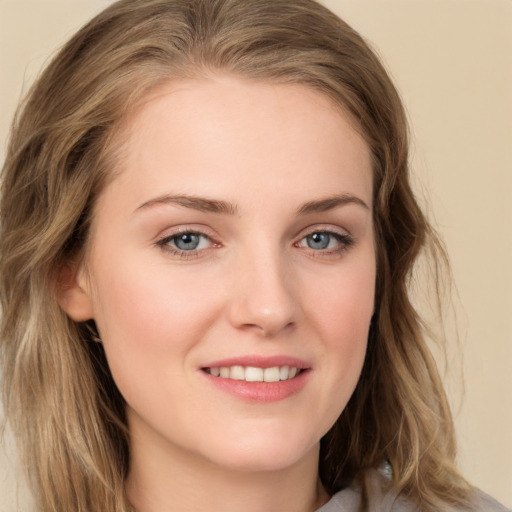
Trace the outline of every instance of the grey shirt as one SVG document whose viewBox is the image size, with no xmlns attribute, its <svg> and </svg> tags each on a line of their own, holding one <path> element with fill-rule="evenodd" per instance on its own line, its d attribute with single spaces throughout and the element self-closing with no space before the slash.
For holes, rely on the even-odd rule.
<svg viewBox="0 0 512 512">
<path fill-rule="evenodd" d="M 367 507 L 361 508 L 363 500 L 360 485 L 356 483 L 345 489 L 335 494 L 329 501 L 316 512 L 360 512 L 364 511 L 373 512 L 420 512 L 422 510 L 405 498 L 397 495 L 394 491 L 385 491 L 386 478 L 380 471 L 372 470 L 365 474 L 366 486 L 368 490 L 366 498 L 367 503 Z M 473 501 L 472 508 L 468 510 L 459 508 L 446 510 L 446 512 L 469 512 L 470 510 L 476 512 L 512 512 L 487 495 L 481 492 L 477 492 Z"/>
</svg>

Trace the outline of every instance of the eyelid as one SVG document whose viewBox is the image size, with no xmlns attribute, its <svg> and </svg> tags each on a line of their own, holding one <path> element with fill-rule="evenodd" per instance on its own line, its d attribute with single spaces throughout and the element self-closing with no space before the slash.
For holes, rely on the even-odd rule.
<svg viewBox="0 0 512 512">
<path fill-rule="evenodd" d="M 348 237 L 353 238 L 353 237 L 349 230 L 333 224 L 315 223 L 317 224 L 312 224 L 300 230 L 295 237 L 298 240 L 308 235 L 316 232 L 329 233 L 335 234 L 344 237 Z"/>
<path fill-rule="evenodd" d="M 168 227 L 160 232 L 155 238 L 155 244 L 165 239 L 168 239 L 177 236 L 181 234 L 191 233 L 205 236 L 215 241 L 218 237 L 214 231 L 204 225 L 197 224 L 183 225 L 181 224 L 173 227 Z"/>
</svg>

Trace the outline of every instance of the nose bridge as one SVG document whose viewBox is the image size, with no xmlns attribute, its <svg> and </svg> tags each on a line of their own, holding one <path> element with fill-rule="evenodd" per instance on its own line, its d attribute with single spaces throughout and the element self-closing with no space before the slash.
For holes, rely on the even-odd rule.
<svg viewBox="0 0 512 512">
<path fill-rule="evenodd" d="M 297 303 L 293 288 L 291 269 L 282 250 L 278 244 L 273 244 L 268 240 L 263 243 L 252 245 L 240 252 L 234 265 L 233 274 L 232 300 L 230 310 L 231 323 L 236 327 L 251 328 L 266 336 L 274 335 L 295 322 L 297 310 Z"/>
</svg>

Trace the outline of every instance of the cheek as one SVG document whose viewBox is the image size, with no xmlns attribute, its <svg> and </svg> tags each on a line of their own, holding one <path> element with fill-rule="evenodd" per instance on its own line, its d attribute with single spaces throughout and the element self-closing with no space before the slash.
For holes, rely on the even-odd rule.
<svg viewBox="0 0 512 512">
<path fill-rule="evenodd" d="M 112 329 L 135 330 L 143 329 L 147 333 L 167 330 L 169 336 L 177 329 L 168 329 L 170 325 L 179 326 L 180 330 L 196 328 L 200 320 L 210 316 L 208 309 L 212 310 L 212 316 L 216 307 L 215 294 L 211 287 L 205 286 L 205 277 L 198 272 L 170 272 L 166 265 L 149 267 L 143 264 L 139 265 L 119 265 L 117 268 L 99 273 L 95 296 L 95 316 L 105 329 L 105 336 L 109 336 Z"/>
<path fill-rule="evenodd" d="M 205 279 L 200 273 L 188 272 L 171 272 L 158 266 L 152 267 L 137 265 L 120 264 L 98 275 L 95 306 L 95 317 L 107 354 L 112 372 L 117 380 L 128 380 L 135 374 L 151 379 L 156 375 L 156 369 L 161 369 L 165 372 L 172 371 L 172 367 L 182 366 L 187 363 L 186 356 L 218 315 L 220 306 L 213 287 L 204 287 Z"/>
<path fill-rule="evenodd" d="M 330 421 L 334 421 L 341 413 L 356 386 L 365 358 L 369 328 L 374 309 L 375 279 L 375 264 L 371 257 L 366 261 L 362 260 L 331 276 L 330 280 L 324 282 L 324 289 L 321 293 L 316 287 L 311 290 L 310 309 L 307 314 L 311 320 L 312 329 L 319 334 L 322 344 L 322 366 L 325 370 L 327 391 L 325 395 L 326 400 L 325 409 L 331 411 Z"/>
<path fill-rule="evenodd" d="M 309 285 L 310 305 L 310 316 L 314 318 L 316 328 L 325 334 L 334 345 L 357 343 L 362 338 L 366 339 L 370 321 L 374 311 L 375 285 L 375 262 L 370 252 L 367 257 L 358 259 L 340 270 L 335 272 L 322 280 L 323 287 Z"/>
</svg>

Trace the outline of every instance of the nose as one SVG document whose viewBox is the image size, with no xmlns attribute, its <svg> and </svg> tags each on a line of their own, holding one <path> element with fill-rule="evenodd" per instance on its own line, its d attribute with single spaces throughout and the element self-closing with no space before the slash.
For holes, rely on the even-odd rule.
<svg viewBox="0 0 512 512">
<path fill-rule="evenodd" d="M 293 277 L 289 266 L 285 263 L 277 252 L 260 250 L 249 252 L 239 258 L 232 275 L 231 301 L 228 310 L 230 322 L 235 328 L 253 332 L 264 337 L 272 337 L 292 328 L 296 323 L 299 310 L 299 306 L 294 288 Z"/>
</svg>

